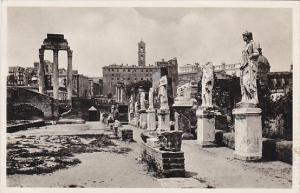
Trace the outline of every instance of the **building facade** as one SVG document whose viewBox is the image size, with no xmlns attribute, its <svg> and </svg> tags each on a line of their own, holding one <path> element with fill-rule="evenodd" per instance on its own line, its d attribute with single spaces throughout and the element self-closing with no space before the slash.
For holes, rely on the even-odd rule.
<svg viewBox="0 0 300 193">
<path fill-rule="evenodd" d="M 118 83 L 122 83 L 125 85 L 127 85 L 141 81 L 148 81 L 152 82 L 152 74 L 157 70 L 157 66 L 151 65 L 147 65 L 146 67 L 146 46 L 145 42 L 141 41 L 138 44 L 138 65 L 131 65 L 125 64 L 127 65 L 120 64 L 122 65 L 113 64 L 106 66 L 105 65 L 102 69 L 103 77 L 103 95 L 107 96 L 108 95 L 115 95 L 116 93 L 116 86 Z"/>
<path fill-rule="evenodd" d="M 194 64 L 187 64 L 183 66 L 180 66 L 179 69 L 178 80 L 178 84 L 179 86 L 184 84 L 187 83 L 196 81 L 197 82 L 201 79 L 202 75 L 202 67 L 198 64 L 200 63 L 196 63 Z"/>
<path fill-rule="evenodd" d="M 25 86 L 27 84 L 26 81 L 26 75 L 25 68 L 20 66 L 12 66 L 14 67 L 9 67 L 9 70 L 7 78 L 7 85 L 10 86 Z"/>
</svg>

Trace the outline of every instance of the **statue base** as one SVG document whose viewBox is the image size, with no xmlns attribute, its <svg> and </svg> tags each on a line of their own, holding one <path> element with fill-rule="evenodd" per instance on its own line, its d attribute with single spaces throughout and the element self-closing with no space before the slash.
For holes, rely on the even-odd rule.
<svg viewBox="0 0 300 193">
<path fill-rule="evenodd" d="M 156 120 L 155 109 L 148 109 L 147 112 L 147 130 L 156 130 Z"/>
<path fill-rule="evenodd" d="M 248 161 L 259 161 L 262 157 L 262 129 L 261 112 L 261 108 L 253 108 L 247 107 L 249 108 L 239 108 L 233 109 L 233 113 L 232 113 L 235 117 L 235 126 L 234 124 L 235 132 L 235 158 L 238 159 Z"/>
<path fill-rule="evenodd" d="M 148 128 L 147 127 L 147 114 L 146 110 L 142 109 L 139 111 L 140 116 L 139 117 L 139 128 L 144 129 Z"/>
<path fill-rule="evenodd" d="M 201 147 L 212 147 L 216 146 L 215 143 L 215 113 L 213 109 L 211 108 L 201 107 L 196 111 L 197 121 L 197 140 Z"/>
<path fill-rule="evenodd" d="M 170 110 L 168 109 L 158 109 L 157 113 L 158 115 L 158 126 L 157 131 L 159 132 L 166 131 L 170 131 Z"/>
</svg>

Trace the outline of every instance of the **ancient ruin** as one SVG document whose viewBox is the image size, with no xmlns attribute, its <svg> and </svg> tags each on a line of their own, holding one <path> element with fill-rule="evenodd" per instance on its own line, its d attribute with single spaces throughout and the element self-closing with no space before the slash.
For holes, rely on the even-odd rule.
<svg viewBox="0 0 300 193">
<path fill-rule="evenodd" d="M 165 131 L 169 131 L 170 129 L 170 113 L 168 101 L 167 86 L 167 76 L 162 76 L 159 83 L 159 93 L 160 107 L 157 112 L 158 114 L 158 132 Z"/>
<path fill-rule="evenodd" d="M 247 31 L 243 33 L 243 39 L 246 43 L 245 47 L 242 53 L 243 63 L 241 67 L 241 85 L 242 101 L 237 105 L 239 106 L 232 111 L 235 117 L 235 154 L 236 158 L 249 161 L 256 160 L 260 160 L 262 157 L 262 130 L 261 113 L 261 109 L 257 107 L 258 102 L 257 89 L 257 83 L 256 79 L 257 75 L 257 58 L 259 54 L 251 32 Z"/>
<path fill-rule="evenodd" d="M 213 109 L 212 98 L 212 92 L 214 84 L 214 71 L 213 66 L 211 62 L 207 62 L 203 68 L 202 83 L 202 104 L 197 110 L 196 114 L 198 119 L 197 120 L 197 140 L 201 147 L 206 147 L 215 146 L 215 110 Z"/>
<path fill-rule="evenodd" d="M 68 45 L 68 43 L 66 39 L 64 39 L 64 35 L 60 34 L 47 34 L 47 38 L 45 39 L 44 40 L 42 45 L 39 51 L 40 64 L 39 67 L 39 93 L 44 94 L 45 94 L 46 89 L 45 82 L 45 75 L 44 58 L 44 54 L 45 50 L 52 50 L 53 52 L 53 64 L 52 68 L 53 76 L 52 74 L 53 92 L 53 97 L 54 99 L 58 99 L 59 80 L 58 79 L 59 72 L 58 71 L 58 55 L 60 50 L 68 51 L 67 52 L 68 57 L 67 76 L 67 81 L 66 85 L 67 91 L 67 99 L 70 100 L 72 99 L 72 56 L 73 52 Z"/>
</svg>

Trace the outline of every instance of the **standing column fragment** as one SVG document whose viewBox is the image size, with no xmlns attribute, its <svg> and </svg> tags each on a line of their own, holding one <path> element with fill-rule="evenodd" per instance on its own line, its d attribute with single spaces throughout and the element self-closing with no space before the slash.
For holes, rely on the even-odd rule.
<svg viewBox="0 0 300 193">
<path fill-rule="evenodd" d="M 44 94 L 45 94 L 45 76 L 44 61 L 44 49 L 39 49 L 39 56 L 40 62 L 39 66 L 38 75 L 39 76 L 38 79 L 39 89 L 39 93 Z"/>
<path fill-rule="evenodd" d="M 58 81 L 59 76 L 58 71 L 58 51 L 60 50 L 53 50 L 53 57 L 52 74 L 53 96 L 54 99 L 58 99 L 59 82 Z"/>
<path fill-rule="evenodd" d="M 72 71 L 73 73 L 72 68 L 72 56 L 73 52 L 72 50 L 68 50 L 67 55 L 68 53 L 68 60 L 67 75 L 67 100 L 71 100 L 72 98 L 72 80 L 73 76 Z"/>
</svg>

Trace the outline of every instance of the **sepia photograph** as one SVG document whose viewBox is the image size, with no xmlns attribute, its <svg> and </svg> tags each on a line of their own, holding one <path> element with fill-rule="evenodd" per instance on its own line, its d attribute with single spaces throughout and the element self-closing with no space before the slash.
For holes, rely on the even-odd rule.
<svg viewBox="0 0 300 193">
<path fill-rule="evenodd" d="M 270 2 L 265 6 L 261 3 L 245 4 L 231 2 L 232 6 L 216 3 L 209 4 L 174 2 L 161 4 L 157 2 L 145 3 L 130 2 L 126 5 L 111 2 L 86 4 L 73 1 L 58 4 L 2 3 L 2 37 L 2 41 L 1 89 L 1 115 L 5 119 L 1 126 L 1 165 L 2 187 L 5 192 L 14 192 L 9 188 L 17 188 L 18 192 L 32 188 L 42 188 L 39 192 L 52 188 L 78 188 L 82 190 L 95 187 L 97 192 L 106 191 L 100 188 L 113 188 L 120 191 L 130 188 L 151 188 L 155 191 L 174 187 L 176 191 L 191 189 L 199 191 L 206 189 L 269 190 L 278 189 L 282 192 L 299 192 L 299 132 L 293 129 L 299 121 L 299 115 L 295 115 L 295 98 L 299 108 L 299 99 L 292 94 L 297 93 L 295 85 L 299 85 L 292 72 L 299 72 L 299 28 L 295 25 L 299 18 L 299 2 L 287 2 L 281 6 L 276 2 Z"/>
</svg>

